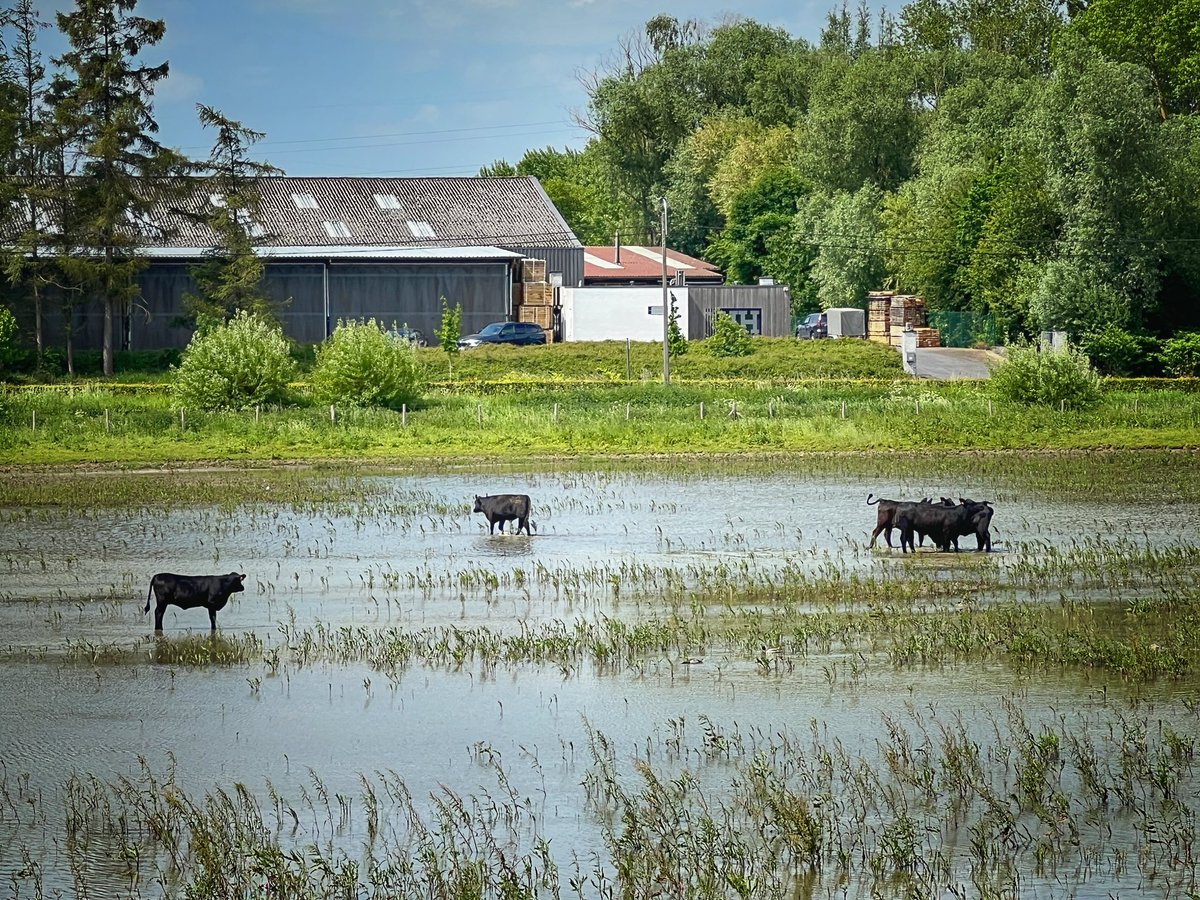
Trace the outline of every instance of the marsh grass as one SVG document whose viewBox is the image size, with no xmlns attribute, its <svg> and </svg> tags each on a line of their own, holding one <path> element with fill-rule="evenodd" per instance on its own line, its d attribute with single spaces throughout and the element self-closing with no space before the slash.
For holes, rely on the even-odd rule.
<svg viewBox="0 0 1200 900">
<path fill-rule="evenodd" d="M 1104 702 L 1046 715 L 1028 713 L 1017 698 L 1003 698 L 971 720 L 914 703 L 881 716 L 875 741 L 849 747 L 815 721 L 805 730 L 725 727 L 705 716 L 676 718 L 627 749 L 585 721 L 589 762 L 578 787 L 579 805 L 599 841 L 588 850 L 551 846 L 559 815 L 526 786 L 543 780 L 545 766 L 569 768 L 573 751 L 564 746 L 561 760 L 532 761 L 532 773 L 514 772 L 483 742 L 469 752 L 489 784 L 464 794 L 444 785 L 422 798 L 394 771 L 360 775 L 357 793 L 333 792 L 316 771 L 287 794 L 268 781 L 263 790 L 241 784 L 194 794 L 178 786 L 173 769 L 158 774 L 147 765 L 111 782 L 76 773 L 61 787 L 64 829 L 58 864 L 71 871 L 75 895 L 90 895 L 120 883 L 122 896 L 345 898 L 364 896 L 601 898 L 670 897 L 709 898 L 1041 896 L 1044 892 L 1193 896 L 1197 889 L 1195 721 L 1167 727 L 1161 710 L 1145 703 L 1118 709 Z M 0 826 L 19 826 L 25 835 L 50 827 L 45 798 L 24 779 L 0 773 Z M 22 844 L 23 885 L 33 897 L 53 890 L 31 847 Z"/>
</svg>

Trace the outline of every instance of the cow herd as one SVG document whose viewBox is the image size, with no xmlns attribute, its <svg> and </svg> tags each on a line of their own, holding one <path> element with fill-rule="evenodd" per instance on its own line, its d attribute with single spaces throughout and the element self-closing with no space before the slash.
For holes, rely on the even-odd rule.
<svg viewBox="0 0 1200 900">
<path fill-rule="evenodd" d="M 877 498 L 872 493 L 867 496 L 867 504 L 877 506 L 877 521 L 869 544 L 874 547 L 881 532 L 889 547 L 893 547 L 891 537 L 893 529 L 900 531 L 901 552 L 915 551 L 917 543 L 923 545 L 925 537 L 929 537 L 940 551 L 959 550 L 958 538 L 974 534 L 978 541 L 977 551 L 991 551 L 990 524 L 994 510 L 989 502 L 960 498 L 958 502 L 944 497 L 939 500 L 900 501 Z M 168 573 L 156 573 L 151 580 L 144 612 L 149 614 L 152 596 L 155 600 L 155 632 L 161 634 L 164 614 L 168 606 L 174 605 L 184 609 L 203 607 L 208 610 L 212 632 L 216 630 L 216 613 L 224 608 L 233 593 L 244 591 L 245 575 L 234 572 L 224 575 L 191 576 Z M 527 494 L 498 494 L 474 497 L 473 513 L 482 513 L 489 524 L 489 534 L 494 534 L 497 523 L 502 535 L 508 522 L 517 522 L 516 533 L 531 534 L 531 500 Z"/>
<path fill-rule="evenodd" d="M 891 539 L 892 529 L 899 529 L 901 552 L 915 551 L 918 544 L 923 545 L 926 536 L 930 537 L 936 547 L 943 552 L 959 550 L 959 538 L 974 534 L 977 539 L 976 551 L 988 551 L 992 549 L 990 526 L 994 510 L 989 501 L 976 501 L 960 497 L 957 502 L 944 496 L 935 502 L 927 498 L 919 501 L 900 501 L 877 498 L 873 501 L 873 492 L 867 495 L 867 505 L 877 505 L 877 522 L 871 536 L 871 546 L 875 546 L 878 536 L 882 532 L 889 547 L 893 546 Z"/>
</svg>

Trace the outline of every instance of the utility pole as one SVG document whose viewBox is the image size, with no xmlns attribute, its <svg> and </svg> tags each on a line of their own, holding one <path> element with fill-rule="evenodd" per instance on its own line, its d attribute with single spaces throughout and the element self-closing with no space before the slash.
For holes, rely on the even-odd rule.
<svg viewBox="0 0 1200 900">
<path fill-rule="evenodd" d="M 669 300 L 666 249 L 667 243 L 667 213 L 668 207 L 667 200 L 663 196 L 662 201 L 661 226 L 662 287 L 663 295 L 663 375 L 664 385 L 670 385 L 670 353 L 669 334 L 671 309 Z"/>
</svg>

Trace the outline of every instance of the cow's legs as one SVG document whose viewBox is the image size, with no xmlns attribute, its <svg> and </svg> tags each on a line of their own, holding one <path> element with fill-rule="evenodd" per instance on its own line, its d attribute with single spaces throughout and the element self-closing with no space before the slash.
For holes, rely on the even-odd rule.
<svg viewBox="0 0 1200 900">
<path fill-rule="evenodd" d="M 163 630 L 163 617 L 168 604 L 160 600 L 155 607 L 155 631 L 161 633 Z"/>
<path fill-rule="evenodd" d="M 211 631 L 215 633 L 217 629 L 216 622 L 216 615 L 217 611 L 214 607 L 209 607 L 208 609 L 210 620 Z"/>
</svg>

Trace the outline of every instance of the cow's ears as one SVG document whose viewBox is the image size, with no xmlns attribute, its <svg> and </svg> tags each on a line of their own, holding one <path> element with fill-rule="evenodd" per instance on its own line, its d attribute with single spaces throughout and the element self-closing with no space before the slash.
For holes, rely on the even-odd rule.
<svg viewBox="0 0 1200 900">
<path fill-rule="evenodd" d="M 244 583 L 244 581 L 246 577 L 247 576 L 243 573 L 238 575 L 239 581 Z"/>
</svg>

